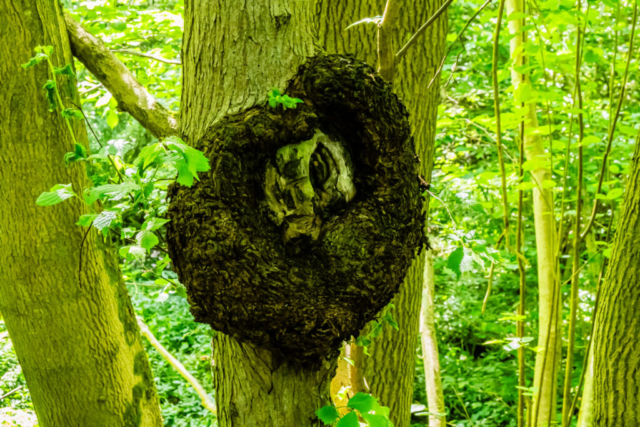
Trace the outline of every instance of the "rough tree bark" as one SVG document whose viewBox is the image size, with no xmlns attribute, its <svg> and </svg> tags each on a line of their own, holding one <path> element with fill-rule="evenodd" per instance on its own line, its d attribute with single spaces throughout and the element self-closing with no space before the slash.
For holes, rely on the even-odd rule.
<svg viewBox="0 0 640 427">
<path fill-rule="evenodd" d="M 637 316 L 640 311 L 640 209 L 640 145 L 636 145 L 631 171 L 628 181 L 625 198 L 618 224 L 609 265 L 605 280 L 602 284 L 594 335 L 594 413 L 593 425 L 600 427 L 619 426 L 640 426 L 640 345 L 640 323 Z"/>
<path fill-rule="evenodd" d="M 314 46 L 308 29 L 311 23 L 309 5 L 306 0 L 274 1 L 260 0 L 245 4 L 244 8 L 238 8 L 234 2 L 189 0 L 185 2 L 183 48 L 183 88 L 180 119 L 181 133 L 188 141 L 200 139 L 211 125 L 225 115 L 244 109 L 264 100 L 267 92 L 274 87 L 282 87 L 307 57 L 314 55 Z M 280 365 L 270 352 L 261 350 L 251 343 L 243 343 L 218 332 L 213 340 L 214 380 L 220 427 L 252 425 L 314 425 L 300 418 L 308 415 L 309 410 L 323 405 L 328 399 L 328 386 L 327 375 L 313 376 L 287 365 Z M 293 386 L 316 391 L 292 398 Z"/>
<path fill-rule="evenodd" d="M 543 166 L 531 171 L 536 186 L 533 190 L 533 201 L 537 256 L 539 305 L 539 346 L 544 347 L 549 343 L 549 347 L 537 353 L 536 358 L 533 388 L 537 389 L 534 396 L 532 420 L 537 420 L 537 425 L 546 427 L 555 419 L 556 409 L 557 383 L 558 367 L 561 360 L 561 310 L 556 308 L 560 306 L 560 287 L 555 281 L 555 260 L 556 252 L 554 202 L 552 189 L 543 187 L 545 181 L 551 180 L 550 166 Z M 538 128 L 537 109 L 535 103 L 526 103 L 524 148 L 527 161 L 538 161 L 543 165 L 547 158 L 540 135 L 531 131 Z M 508 20 L 511 35 L 520 34 L 510 39 L 510 51 L 514 64 L 521 65 L 526 59 L 523 55 L 523 38 L 527 36 L 523 29 L 523 19 Z M 511 75 L 513 85 L 517 88 L 521 85 L 530 84 L 528 75 L 519 72 L 512 68 Z M 508 16 L 523 12 L 523 2 L 519 0 L 506 0 L 506 8 Z"/>
<path fill-rule="evenodd" d="M 26 71 L 20 67 L 34 54 L 33 48 L 39 45 L 54 46 L 54 62 L 59 66 L 73 63 L 60 3 L 53 0 L 1 0 L 0 65 L 0 192 L 0 307 L 29 387 L 40 426 L 109 426 L 141 426 L 158 427 L 162 425 L 155 386 L 128 295 L 112 251 L 102 246 L 96 232 L 91 232 L 82 246 L 82 271 L 79 267 L 84 230 L 75 225 L 77 218 L 87 210 L 79 200 L 73 200 L 51 207 L 37 207 L 35 201 L 39 194 L 56 184 L 72 183 L 76 191 L 89 185 L 83 163 L 66 168 L 62 159 L 65 153 L 73 150 L 73 141 L 59 112 L 49 113 L 42 85 L 49 79 L 46 62 Z M 57 79 L 63 98 L 77 101 L 75 82 L 62 77 Z M 77 122 L 73 127 L 78 141 L 87 145 L 86 130 Z"/>
<path fill-rule="evenodd" d="M 313 17 L 311 3 L 304 0 L 274 1 L 259 0 L 239 8 L 234 4 L 213 1 L 205 2 L 187 1 L 185 11 L 185 33 L 183 43 L 184 85 L 182 102 L 181 133 L 188 143 L 197 147 L 201 144 L 212 160 L 212 181 L 196 184 L 194 192 L 203 191 L 211 184 L 214 192 L 208 200 L 212 201 L 212 219 L 217 215 L 216 204 L 261 203 L 257 198 L 243 196 L 262 185 L 262 176 L 247 175 L 247 182 L 230 185 L 223 184 L 234 170 L 230 164 L 247 155 L 246 160 L 239 160 L 238 168 L 254 170 L 260 159 L 284 139 L 273 139 L 274 131 L 288 120 L 294 125 L 291 129 L 292 141 L 313 128 L 298 127 L 299 112 L 282 113 L 284 119 L 264 107 L 246 109 L 264 101 L 270 88 L 284 89 L 286 81 L 294 75 L 298 66 L 314 53 L 311 21 Z M 314 334 L 335 334 L 339 341 L 345 337 L 338 319 L 331 310 L 327 311 L 325 320 L 313 313 L 313 307 L 326 298 L 324 288 L 314 288 L 322 294 L 317 298 L 289 306 L 292 312 L 298 311 L 310 321 L 304 324 L 309 330 L 308 335 L 300 334 L 302 325 L 298 323 L 288 324 L 289 318 L 271 317 L 262 319 L 261 314 L 287 307 L 288 297 L 278 309 L 277 301 L 271 300 L 273 283 L 295 281 L 304 276 L 305 269 L 322 260 L 324 255 L 308 259 L 308 267 L 285 266 L 280 259 L 269 269 L 263 271 L 263 261 L 259 260 L 253 274 L 259 274 L 262 278 L 247 282 L 243 267 L 255 242 L 249 237 L 249 245 L 236 264 L 231 257 L 219 264 L 210 265 L 212 269 L 223 267 L 225 262 L 235 263 L 227 272 L 232 279 L 221 278 L 211 291 L 226 289 L 242 292 L 244 285 L 258 293 L 267 292 L 261 304 L 250 297 L 246 312 L 228 311 L 229 317 L 221 316 L 213 307 L 221 301 L 199 288 L 209 281 L 200 279 L 205 272 L 191 274 L 188 267 L 178 267 L 178 271 L 186 280 L 194 314 L 234 336 L 218 333 L 214 341 L 215 380 L 220 426 L 253 425 L 318 425 L 313 412 L 329 401 L 329 379 L 335 370 L 336 352 L 322 351 L 321 361 L 314 361 L 306 352 Z M 325 80 L 321 71 L 317 79 L 301 77 L 302 86 L 293 84 L 300 91 L 292 94 L 304 98 L 306 103 L 297 110 L 309 110 L 322 129 L 345 136 L 334 120 L 324 121 L 323 117 L 336 113 L 321 109 L 325 100 L 348 99 L 350 94 L 341 97 L 339 80 L 329 72 Z M 339 246 L 350 247 L 370 234 L 363 231 L 347 240 L 332 240 L 333 230 L 351 230 L 350 225 L 335 229 L 342 221 L 335 216 L 327 218 L 318 244 L 304 249 L 328 254 Z M 170 233 L 169 242 L 173 241 L 176 265 L 189 251 L 199 258 L 200 250 L 191 250 L 192 244 L 178 229 L 189 232 L 195 222 L 175 210 L 178 221 L 170 226 L 176 228 L 176 233 Z M 368 89 L 383 82 L 368 70 L 353 86 L 356 92 L 358 87 Z M 371 151 L 372 164 L 366 163 L 367 150 L 353 154 L 354 161 L 362 167 L 375 169 L 385 162 L 372 161 L 378 155 Z M 317 236 L 313 232 L 315 222 L 307 224 L 291 234 L 291 221 L 283 234 L 286 240 L 309 231 L 312 242 Z M 220 243 L 220 252 L 232 247 L 231 240 L 220 241 L 220 234 L 216 232 L 211 241 Z M 255 310 L 255 331 L 238 328 L 239 322 L 250 321 Z M 315 282 L 303 280 L 288 295 L 295 295 Z M 265 223 L 256 236 L 258 240 L 270 233 L 273 226 Z M 177 208 L 187 193 L 176 193 L 171 205 Z M 360 181 L 365 188 L 384 176 L 391 176 L 389 170 L 376 176 L 368 183 Z M 248 151 L 228 156 L 226 152 L 246 145 Z M 334 61 L 331 70 L 338 70 L 350 61 Z M 299 348 L 295 348 L 288 331 L 300 337 Z M 322 96 L 315 97 L 308 90 L 313 87 L 321 88 Z M 326 267 L 335 268 L 343 261 L 335 257 Z M 219 298 L 236 298 L 240 294 L 223 292 Z M 277 246 L 275 251 L 262 254 L 266 258 L 278 255 L 280 250 Z M 385 133 L 378 133 L 378 141 L 391 141 Z M 215 190 L 219 177 L 226 194 Z M 373 121 L 381 125 L 372 135 L 386 127 L 387 121 Z M 362 224 L 368 224 L 372 217 L 358 216 Z M 385 254 L 391 246 L 380 245 L 377 250 Z M 294 258 L 304 259 L 306 254 L 294 251 Z M 287 156 L 279 149 L 274 159 Z M 302 204 L 295 209 L 306 209 L 302 199 L 295 199 Z M 320 81 L 333 82 L 326 86 L 314 84 Z M 359 124 L 356 120 L 349 129 L 359 129 Z M 358 166 L 356 166 L 354 182 L 358 182 Z M 230 221 L 244 221 L 243 217 L 233 217 Z M 347 65 L 348 69 L 357 70 L 360 66 Z M 235 228 L 238 236 L 247 231 Z M 297 187 L 301 192 L 294 197 L 304 194 L 305 188 Z M 354 100 L 367 98 L 358 93 Z M 335 341 L 322 344 L 336 347 Z M 200 207 L 186 202 L 193 207 L 195 213 Z M 345 111 L 351 111 L 349 106 L 343 105 Z M 366 196 L 353 203 L 358 205 Z M 417 192 L 417 177 L 413 184 Z M 226 311 L 226 305 L 217 307 Z M 406 139 L 410 135 L 406 126 Z M 270 197 L 268 187 L 264 192 Z M 228 116 L 238 112 L 242 115 Z"/>
<path fill-rule="evenodd" d="M 424 270 L 424 253 L 414 260 L 399 293 L 392 301 L 396 308 L 393 314 L 400 327 L 399 332 L 388 328 L 375 340 L 369 350 L 371 357 L 364 356 L 364 376 L 372 394 L 391 410 L 391 419 L 397 427 L 410 426 L 410 411 L 413 398 L 413 385 L 416 349 L 418 343 L 419 317 Z M 420 173 L 427 182 L 431 181 L 435 140 L 437 108 L 439 101 L 439 79 L 428 87 L 444 53 L 447 30 L 447 18 L 445 12 L 422 36 L 396 68 L 395 72 L 394 89 L 403 99 L 408 108 L 417 152 L 421 160 Z M 348 26 L 364 18 L 381 15 L 385 8 L 386 0 L 349 1 L 319 0 L 317 4 L 316 23 L 321 44 L 329 53 L 350 53 L 374 66 L 377 62 L 376 27 L 369 24 L 363 24 L 344 30 Z M 396 29 L 392 35 L 392 44 L 397 52 L 417 29 L 433 15 L 443 2 L 436 0 L 416 0 L 401 7 Z"/>
</svg>

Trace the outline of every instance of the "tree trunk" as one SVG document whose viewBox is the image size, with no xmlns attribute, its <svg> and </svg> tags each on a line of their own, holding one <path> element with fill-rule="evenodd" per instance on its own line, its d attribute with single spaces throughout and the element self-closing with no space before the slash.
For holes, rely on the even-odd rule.
<svg viewBox="0 0 640 427">
<path fill-rule="evenodd" d="M 594 335 L 594 418 L 593 425 L 600 427 L 617 426 L 640 426 L 640 365 L 640 323 L 637 318 L 640 311 L 640 209 L 640 145 L 636 145 L 632 166 L 620 219 L 618 225 L 606 278 L 602 284 Z"/>
<path fill-rule="evenodd" d="M 426 390 L 428 400 L 429 420 L 429 427 L 446 427 L 445 405 L 440 373 L 439 355 L 434 318 L 435 277 L 433 261 L 433 251 L 429 251 L 426 255 L 425 262 L 424 282 L 420 320 L 422 350 L 422 354 L 424 365 Z"/>
<path fill-rule="evenodd" d="M 392 302 L 396 308 L 393 314 L 399 325 L 399 332 L 387 327 L 382 334 L 375 339 L 369 350 L 371 356 L 364 356 L 364 375 L 372 394 L 391 410 L 391 419 L 396 427 L 406 427 L 410 425 L 410 412 L 413 395 L 414 372 L 424 267 L 424 252 L 415 259 L 399 292 Z M 394 89 L 403 99 L 409 110 L 416 149 L 421 161 L 420 172 L 425 181 L 430 182 L 433 160 L 439 88 L 437 79 L 429 89 L 429 84 L 443 56 L 447 31 L 447 18 L 445 12 L 422 36 L 396 69 Z M 317 26 L 321 44 L 329 53 L 350 53 L 374 66 L 377 62 L 376 28 L 368 24 L 361 24 L 346 30 L 347 26 L 364 18 L 383 14 L 386 0 L 351 1 L 319 0 L 317 4 Z M 438 0 L 415 0 L 411 5 L 400 10 L 399 25 L 392 38 L 395 51 L 399 50 L 415 31 L 432 16 L 442 3 Z"/>
<path fill-rule="evenodd" d="M 537 425 L 546 427 L 555 420 L 558 366 L 561 360 L 561 350 L 560 311 L 560 289 L 554 282 L 555 257 L 556 253 L 554 206 L 552 189 L 543 187 L 543 183 L 551 179 L 550 166 L 545 166 L 532 171 L 533 179 L 536 186 L 533 190 L 534 219 L 535 223 L 537 256 L 539 297 L 539 338 L 538 345 L 546 349 L 537 353 L 533 387 L 538 390 L 534 396 L 532 420 L 537 420 Z M 526 160 L 543 160 L 547 158 L 540 135 L 530 131 L 539 127 L 538 123 L 535 103 L 527 103 L 528 110 L 525 116 L 525 129 L 524 146 Z M 524 34 L 522 31 L 523 19 L 509 20 L 510 34 L 520 34 L 510 40 L 510 50 L 514 64 L 521 65 L 523 61 L 522 48 Z M 523 2 L 519 0 L 506 0 L 506 8 L 508 16 L 523 12 Z M 524 75 L 512 69 L 511 75 L 513 84 L 517 89 L 519 85 L 530 84 L 528 75 Z M 554 300 L 557 309 L 553 311 Z"/>
<path fill-rule="evenodd" d="M 594 345 L 591 345 L 587 360 L 587 365 L 582 368 L 586 370 L 584 382 L 584 389 L 581 400 L 581 404 L 578 416 L 577 427 L 589 427 L 593 426 L 593 413 L 594 403 L 593 399 L 594 383 Z"/>
<path fill-rule="evenodd" d="M 187 141 L 194 141 L 202 137 L 209 126 L 224 116 L 241 110 L 266 100 L 268 91 L 273 88 L 284 89 L 285 83 L 314 51 L 311 29 L 312 25 L 311 3 L 305 0 L 258 0 L 239 6 L 234 2 L 202 1 L 188 0 L 185 5 L 185 30 L 183 42 L 183 88 L 181 112 L 181 131 Z M 243 343 L 218 332 L 213 340 L 214 381 L 218 411 L 218 422 L 221 427 L 258 426 L 321 426 L 313 412 L 330 402 L 329 381 L 335 370 L 336 360 L 330 360 L 318 369 L 295 367 L 286 362 L 280 361 L 269 352 L 249 343 Z"/>
<path fill-rule="evenodd" d="M 83 163 L 65 168 L 63 154 L 73 150 L 72 138 L 59 112 L 50 113 L 42 86 L 49 78 L 46 62 L 26 70 L 19 66 L 34 55 L 33 48 L 39 45 L 54 46 L 53 60 L 56 66 L 73 63 L 60 3 L 53 0 L 0 0 L 0 53 L 2 60 L 0 67 L 0 189 L 0 307 L 26 379 L 40 426 L 84 427 L 89 426 L 161 426 L 162 422 L 152 373 L 144 350 L 132 307 L 113 252 L 102 247 L 95 232 L 90 233 L 81 247 L 86 232 L 75 224 L 79 215 L 88 211 L 77 198 L 51 207 L 36 207 L 35 199 L 54 185 L 71 183 L 77 192 L 90 185 Z M 57 80 L 63 99 L 78 100 L 75 82 L 62 75 Z M 87 146 L 85 127 L 77 123 L 74 127 L 77 140 Z"/>
</svg>

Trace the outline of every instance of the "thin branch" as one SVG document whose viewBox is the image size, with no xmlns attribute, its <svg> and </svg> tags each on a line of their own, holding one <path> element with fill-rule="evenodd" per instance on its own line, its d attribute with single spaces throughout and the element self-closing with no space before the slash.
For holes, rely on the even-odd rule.
<svg viewBox="0 0 640 427">
<path fill-rule="evenodd" d="M 167 59 L 163 57 L 150 54 L 129 49 L 115 49 L 110 52 L 114 52 L 126 54 L 134 56 L 144 57 L 150 59 L 160 62 L 172 65 L 182 65 L 180 60 L 173 60 Z"/>
<path fill-rule="evenodd" d="M 395 72 L 396 58 L 393 53 L 392 37 L 392 33 L 397 27 L 401 2 L 398 0 L 387 0 L 383 17 L 378 26 L 378 41 L 378 72 L 387 82 L 392 82 L 394 77 Z"/>
<path fill-rule="evenodd" d="M 217 414 L 215 403 L 195 377 L 185 368 L 183 364 L 174 357 L 156 338 L 140 317 L 137 317 L 137 321 L 141 331 L 142 335 L 148 339 L 150 343 L 162 356 L 194 389 L 201 399 L 204 407 L 214 414 Z"/>
<path fill-rule="evenodd" d="M 433 83 L 440 74 L 448 57 L 451 52 L 453 47 L 461 38 L 463 34 L 470 25 L 484 9 L 492 0 L 486 0 L 485 2 L 475 13 L 467 22 L 456 38 L 451 44 L 442 59 L 440 65 L 438 69 L 429 83 L 428 88 L 430 88 Z"/>
<path fill-rule="evenodd" d="M 609 129 L 608 138 L 608 143 L 604 155 L 597 188 L 592 211 L 589 221 L 581 235 L 583 239 L 589 231 L 593 224 L 596 216 L 598 204 L 597 196 L 600 192 L 602 188 L 607 162 L 611 151 L 613 139 L 615 132 L 616 125 L 620 115 L 622 105 L 624 101 L 624 96 L 628 78 L 630 63 L 633 56 L 634 39 L 637 20 L 637 2 L 635 3 L 633 19 L 630 38 L 629 47 L 625 71 L 621 87 L 620 94 L 616 111 L 613 121 Z"/>
<path fill-rule="evenodd" d="M 402 48 L 395 54 L 396 62 L 399 62 L 406 54 L 408 50 L 417 40 L 435 21 L 439 16 L 443 14 L 453 1 L 454 0 L 447 0 L 434 14 L 434 15 L 427 20 L 416 32 Z"/>
<path fill-rule="evenodd" d="M 0 397 L 0 401 L 1 401 L 10 396 L 21 390 L 24 386 L 22 384 L 14 389 L 8 392 L 1 396 Z"/>
<path fill-rule="evenodd" d="M 102 42 L 87 31 L 67 13 L 64 14 L 73 55 L 105 86 L 118 102 L 118 107 L 122 110 L 128 112 L 144 127 L 159 138 L 177 134 L 178 123 L 174 114 L 161 105 L 135 78 L 127 68 Z"/>
</svg>

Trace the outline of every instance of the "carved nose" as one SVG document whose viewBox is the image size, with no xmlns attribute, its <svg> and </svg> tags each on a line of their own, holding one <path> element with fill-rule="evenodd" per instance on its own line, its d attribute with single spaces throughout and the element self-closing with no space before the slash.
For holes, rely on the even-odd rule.
<svg viewBox="0 0 640 427">
<path fill-rule="evenodd" d="M 276 224 L 283 226 L 283 237 L 285 241 L 302 236 L 308 236 L 315 240 L 319 235 L 322 223 L 322 215 L 337 204 L 345 204 L 352 200 L 356 192 L 353 182 L 353 166 L 349 154 L 339 142 L 333 141 L 320 131 L 316 131 L 314 137 L 310 140 L 284 146 L 277 151 L 275 161 L 270 161 L 267 167 L 265 183 L 265 192 L 272 219 Z"/>
</svg>

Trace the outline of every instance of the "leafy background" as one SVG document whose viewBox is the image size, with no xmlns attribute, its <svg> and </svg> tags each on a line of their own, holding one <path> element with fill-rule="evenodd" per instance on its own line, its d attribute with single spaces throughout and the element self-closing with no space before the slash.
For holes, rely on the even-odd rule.
<svg viewBox="0 0 640 427">
<path fill-rule="evenodd" d="M 497 16 L 497 1 L 487 7 L 454 45 L 443 69 L 436 150 L 429 228 L 435 244 L 436 299 L 435 304 L 441 367 L 448 421 L 457 426 L 516 426 L 517 377 L 515 313 L 518 300 L 518 267 L 515 257 L 503 249 L 493 249 L 503 229 L 491 81 L 492 36 Z M 505 24 L 500 41 L 500 82 L 510 207 L 514 208 L 518 197 L 516 132 L 518 123 L 517 101 L 538 103 L 541 134 L 552 159 L 553 181 L 545 184 L 553 187 L 558 200 L 563 194 L 562 183 L 574 90 L 575 28 L 579 14 L 575 2 L 562 0 L 527 1 L 529 39 L 525 45 L 533 84 L 516 92 L 510 82 L 508 41 L 510 37 Z M 566 222 L 561 268 L 563 282 L 572 274 L 569 246 L 575 214 L 577 164 L 576 147 L 580 142 L 585 149 L 586 213 L 590 213 L 609 129 L 617 101 L 629 45 L 632 3 L 605 0 L 584 2 L 588 7 L 582 74 L 586 138 L 581 142 L 574 136 L 569 155 L 565 194 L 568 208 L 562 220 Z M 163 268 L 162 230 L 157 231 L 161 243 L 140 256 L 123 256 L 121 266 L 136 310 L 164 346 L 180 360 L 212 394 L 210 349 L 211 329 L 193 322 L 183 290 L 170 268 Z M 90 32 L 105 41 L 111 49 L 131 49 L 179 61 L 182 30 L 183 1 L 151 0 L 147 1 L 63 1 Z M 598 273 L 610 250 L 605 231 L 623 196 L 640 111 L 638 105 L 638 59 L 633 59 L 622 112 L 616 131 L 595 229 L 582 252 L 580 307 L 576 347 L 577 372 L 581 371 L 588 336 Z M 83 108 L 100 141 L 110 147 L 125 164 L 133 163 L 145 147 L 158 141 L 126 114 L 118 112 L 115 100 L 79 63 L 75 63 Z M 193 390 L 151 346 L 147 346 L 167 426 L 208 426 L 216 423 Z M 179 108 L 181 67 L 123 53 L 116 53 L 138 79 L 173 112 Z M 525 174 L 524 255 L 528 261 L 527 273 L 527 371 L 530 384 L 537 342 L 537 276 L 530 175 Z M 0 319 L 0 395 L 23 385 L 23 389 L 0 402 L 1 410 L 33 412 L 25 381 L 2 321 Z M 113 224 L 115 240 L 137 231 L 146 218 L 162 216 L 167 186 L 157 185 L 146 203 L 131 209 L 126 198 L 109 202 L 122 213 L 121 224 Z M 452 41 L 483 2 L 460 0 L 450 6 L 448 43 Z M 426 424 L 423 364 L 418 357 L 415 371 L 414 426 Z M 481 309 L 491 262 L 495 263 L 492 294 L 484 314 Z M 104 183 L 112 172 L 96 163 L 89 170 L 95 184 Z M 176 176 L 173 170 L 161 170 L 157 178 L 168 182 Z M 100 151 L 99 143 L 91 137 L 91 152 Z M 9 424 L 11 416 L 0 413 L 0 419 Z M 567 283 L 561 288 L 566 301 L 569 290 Z M 563 317 L 568 323 L 568 308 L 564 307 Z M 509 212 L 515 224 L 516 211 Z M 525 164 L 526 171 L 537 165 Z M 420 355 L 419 341 L 415 352 Z"/>
</svg>

